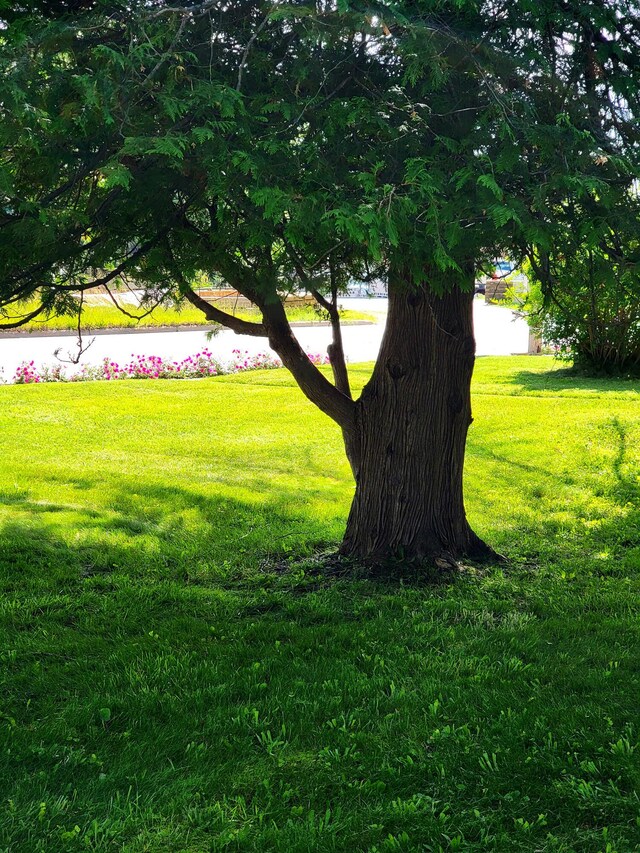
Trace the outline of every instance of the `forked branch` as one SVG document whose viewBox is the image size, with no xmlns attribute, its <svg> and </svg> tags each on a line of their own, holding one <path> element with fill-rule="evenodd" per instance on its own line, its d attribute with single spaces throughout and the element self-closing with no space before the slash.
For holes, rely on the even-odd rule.
<svg viewBox="0 0 640 853">
<path fill-rule="evenodd" d="M 293 334 L 281 302 L 267 303 L 263 302 L 259 306 L 263 315 L 263 319 L 271 348 L 278 354 L 284 366 L 288 369 L 307 398 L 342 427 L 343 431 L 348 433 L 354 429 L 356 406 L 352 399 L 330 382 L 311 361 Z"/>
</svg>

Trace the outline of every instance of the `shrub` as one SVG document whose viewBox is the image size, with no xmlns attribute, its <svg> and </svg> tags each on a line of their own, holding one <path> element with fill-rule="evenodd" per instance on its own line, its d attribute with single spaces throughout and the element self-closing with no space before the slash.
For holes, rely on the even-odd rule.
<svg viewBox="0 0 640 853">
<path fill-rule="evenodd" d="M 613 224 L 604 220 L 589 220 L 572 210 L 574 218 L 561 223 L 563 229 L 552 251 L 531 255 L 528 273 L 532 286 L 525 308 L 530 324 L 544 342 L 572 361 L 575 367 L 591 374 L 640 374 L 640 201 L 627 195 L 612 214 Z"/>
</svg>

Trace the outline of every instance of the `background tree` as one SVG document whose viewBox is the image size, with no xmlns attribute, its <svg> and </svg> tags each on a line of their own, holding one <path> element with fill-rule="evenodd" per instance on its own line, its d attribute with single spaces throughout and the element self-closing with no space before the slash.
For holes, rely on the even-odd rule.
<svg viewBox="0 0 640 853">
<path fill-rule="evenodd" d="M 524 306 L 531 324 L 545 343 L 552 344 L 579 370 L 593 375 L 636 374 L 640 371 L 640 211 L 637 197 L 625 193 L 614 208 L 609 207 L 604 215 L 599 214 L 597 205 L 591 204 L 587 210 L 576 204 L 569 205 L 558 212 L 556 226 L 564 224 L 565 234 L 560 249 L 543 253 L 532 251 L 529 274 L 532 285 Z"/>
<path fill-rule="evenodd" d="M 555 114 L 557 128 L 530 153 L 530 167 L 541 184 L 533 194 L 533 212 L 543 227 L 541 234 L 536 226 L 523 234 L 519 252 L 526 258 L 533 287 L 525 306 L 532 325 L 547 342 L 556 344 L 575 366 L 592 373 L 624 373 L 636 370 L 640 362 L 640 304 L 639 249 L 640 225 L 637 185 L 639 147 L 638 102 L 638 53 L 632 49 L 637 42 L 639 6 L 635 3 L 599 2 L 572 7 L 572 20 L 562 16 L 567 4 L 542 4 L 535 15 L 547 15 L 547 27 L 530 30 L 538 51 L 547 52 L 552 84 L 545 109 L 540 98 L 539 116 L 544 108 L 549 127 Z M 549 143 L 556 148 L 555 163 Z M 561 11 L 551 14 L 554 5 Z"/>
<path fill-rule="evenodd" d="M 339 424 L 357 483 L 342 552 L 372 561 L 395 555 L 450 563 L 460 556 L 487 557 L 493 552 L 473 533 L 465 517 L 462 484 L 465 440 L 471 420 L 470 383 L 474 357 L 472 306 L 474 269 L 508 246 L 550 249 L 554 235 L 553 207 L 567 198 L 583 198 L 633 174 L 633 158 L 602 120 L 627 125 L 639 32 L 633 4 L 531 3 L 424 0 L 413 2 L 217 2 L 116 4 L 95 2 L 10 7 L 2 37 L 0 260 L 0 296 L 11 327 L 51 310 L 67 310 L 77 291 L 128 276 L 159 298 L 186 298 L 214 320 L 240 333 L 266 336 L 307 397 Z M 348 278 L 381 268 L 389 283 L 389 315 L 382 347 L 371 379 L 357 401 L 351 395 L 340 336 L 337 299 Z M 280 298 L 293 287 L 311 292 L 333 320 L 332 383 L 306 357 L 287 322 Z M 261 323 L 244 322 L 202 301 L 190 284 L 199 272 L 217 274 L 261 309 Z M 607 106 L 596 109 L 600 76 L 607 72 Z M 39 301 L 21 316 L 15 310 L 34 296 Z"/>
</svg>

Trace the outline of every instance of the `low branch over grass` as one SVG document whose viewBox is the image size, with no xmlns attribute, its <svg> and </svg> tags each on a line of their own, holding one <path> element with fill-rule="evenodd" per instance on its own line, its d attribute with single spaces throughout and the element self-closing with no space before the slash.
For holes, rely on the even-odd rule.
<svg viewBox="0 0 640 853">
<path fill-rule="evenodd" d="M 300 388 L 308 399 L 341 426 L 344 431 L 349 432 L 354 428 L 356 407 L 352 399 L 331 383 L 327 379 L 309 359 L 292 332 L 283 304 L 279 302 L 270 303 L 262 302 L 259 306 L 262 313 L 264 324 L 267 330 L 270 346 L 279 356 L 284 366 L 291 372 Z"/>
</svg>

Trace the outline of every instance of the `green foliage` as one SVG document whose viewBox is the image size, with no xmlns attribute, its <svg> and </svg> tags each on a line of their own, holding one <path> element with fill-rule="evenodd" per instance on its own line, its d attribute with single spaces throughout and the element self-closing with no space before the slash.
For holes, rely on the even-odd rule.
<svg viewBox="0 0 640 853">
<path fill-rule="evenodd" d="M 557 235 L 551 249 L 532 254 L 528 272 L 534 285 L 525 309 L 531 314 L 531 322 L 545 342 L 552 344 L 579 369 L 593 374 L 640 373 L 640 206 L 637 196 L 624 193 L 614 204 L 607 205 L 608 199 L 587 197 L 582 204 L 567 205 L 557 212 L 556 223 Z"/>
<path fill-rule="evenodd" d="M 0 657 L 0 839 L 11 852 L 212 851 L 421 851 L 426 844 L 441 851 L 632 851 L 638 846 L 639 637 L 638 382 L 568 378 L 549 358 L 478 359 L 466 490 L 473 524 L 510 557 L 510 564 L 433 587 L 326 575 L 314 552 L 338 542 L 353 487 L 338 428 L 323 429 L 322 415 L 301 398 L 285 370 L 181 384 L 141 383 L 0 387 Z M 363 385 L 371 368 L 352 368 L 353 384 Z M 200 447 L 201 464 L 193 466 L 193 446 Z"/>
<path fill-rule="evenodd" d="M 300 270 L 313 271 L 313 287 L 329 288 L 330 267 L 340 284 L 374 266 L 430 282 L 435 291 L 468 281 L 470 267 L 507 250 L 549 243 L 553 229 L 549 214 L 553 205 L 633 179 L 637 172 L 633 139 L 638 98 L 638 27 L 632 4 L 517 2 L 407 0 L 401 3 L 293 3 L 244 0 L 230 4 L 115 4 L 97 0 L 90 3 L 4 4 L 0 59 L 0 144 L 0 302 L 20 301 L 41 288 L 47 307 L 57 307 L 66 289 L 86 286 L 97 272 L 121 269 L 144 285 L 175 292 L 203 270 L 269 299 L 305 283 Z"/>
</svg>

